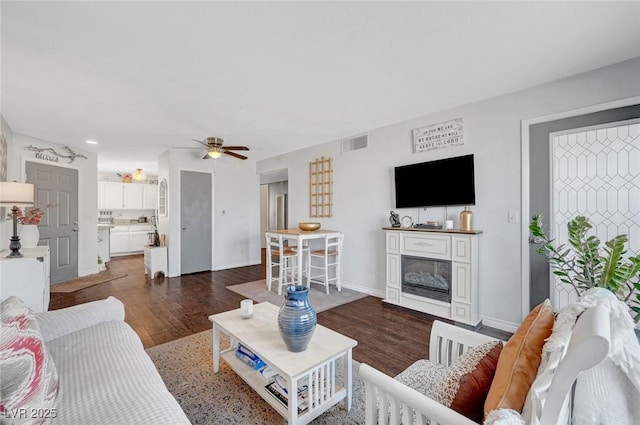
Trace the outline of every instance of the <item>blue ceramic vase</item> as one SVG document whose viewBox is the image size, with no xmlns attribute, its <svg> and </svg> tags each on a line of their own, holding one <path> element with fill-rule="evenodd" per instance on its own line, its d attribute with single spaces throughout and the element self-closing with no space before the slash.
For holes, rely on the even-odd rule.
<svg viewBox="0 0 640 425">
<path fill-rule="evenodd" d="M 294 352 L 302 352 L 306 349 L 315 329 L 317 321 L 316 313 L 313 307 L 309 304 L 308 297 L 308 288 L 301 286 L 292 286 L 286 287 L 285 301 L 279 312 L 278 319 L 278 324 L 280 333 L 289 351 Z"/>
</svg>

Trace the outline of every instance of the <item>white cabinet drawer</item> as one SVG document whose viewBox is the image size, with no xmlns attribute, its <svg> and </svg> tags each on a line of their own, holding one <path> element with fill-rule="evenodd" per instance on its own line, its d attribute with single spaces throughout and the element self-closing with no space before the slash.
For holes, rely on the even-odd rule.
<svg viewBox="0 0 640 425">
<path fill-rule="evenodd" d="M 451 237 L 447 235 L 422 235 L 418 234 L 414 235 L 410 234 L 402 234 L 402 240 L 403 246 L 402 253 L 410 255 L 414 254 L 418 256 L 426 256 L 438 259 L 451 259 Z"/>
</svg>

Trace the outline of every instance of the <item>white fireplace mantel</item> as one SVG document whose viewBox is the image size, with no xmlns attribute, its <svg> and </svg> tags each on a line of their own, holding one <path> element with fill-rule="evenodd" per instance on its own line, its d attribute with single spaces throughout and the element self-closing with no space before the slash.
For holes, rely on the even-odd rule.
<svg viewBox="0 0 640 425">
<path fill-rule="evenodd" d="M 386 239 L 386 295 L 385 302 L 477 327 L 481 321 L 478 314 L 478 241 L 481 231 L 437 230 L 426 229 L 385 227 Z M 451 303 L 445 302 L 408 293 L 402 292 L 401 259 L 403 255 L 433 259 L 451 261 Z"/>
</svg>

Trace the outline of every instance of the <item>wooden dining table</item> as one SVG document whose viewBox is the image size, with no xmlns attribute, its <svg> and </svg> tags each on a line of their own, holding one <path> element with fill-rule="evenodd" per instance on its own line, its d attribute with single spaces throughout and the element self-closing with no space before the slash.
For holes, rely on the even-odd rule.
<svg viewBox="0 0 640 425">
<path fill-rule="evenodd" d="M 312 231 L 304 231 L 297 228 L 287 228 L 289 229 L 270 230 L 265 233 L 280 234 L 285 238 L 290 240 L 294 240 L 299 248 L 303 247 L 305 241 L 316 239 L 324 239 L 326 235 L 333 236 L 340 235 L 341 231 L 320 229 Z M 303 272 L 303 249 L 297 249 L 297 283 L 301 285 Z"/>
</svg>

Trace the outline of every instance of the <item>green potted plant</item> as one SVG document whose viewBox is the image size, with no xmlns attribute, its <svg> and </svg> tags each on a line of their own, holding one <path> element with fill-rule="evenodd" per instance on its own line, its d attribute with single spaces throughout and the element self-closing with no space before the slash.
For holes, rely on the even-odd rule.
<svg viewBox="0 0 640 425">
<path fill-rule="evenodd" d="M 537 252 L 546 257 L 554 269 L 553 272 L 561 282 L 571 285 L 578 295 L 593 287 L 600 287 L 608 289 L 629 306 L 633 318 L 636 323 L 640 323 L 640 255 L 624 257 L 628 240 L 627 234 L 618 235 L 608 241 L 601 248 L 601 241 L 595 236 L 587 236 L 587 232 L 593 227 L 585 216 L 578 216 L 574 218 L 567 224 L 568 232 L 568 244 L 555 245 L 553 240 L 548 237 L 544 230 L 542 220 L 542 213 L 533 216 L 529 229 L 534 237 L 543 244 Z"/>
</svg>

